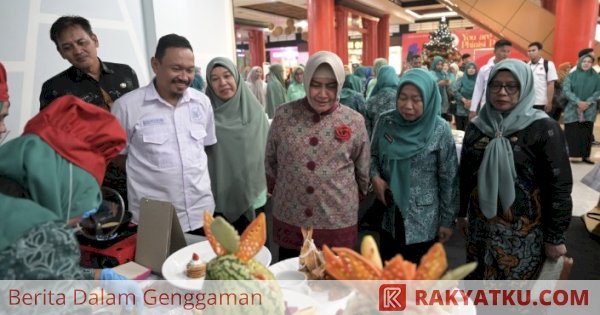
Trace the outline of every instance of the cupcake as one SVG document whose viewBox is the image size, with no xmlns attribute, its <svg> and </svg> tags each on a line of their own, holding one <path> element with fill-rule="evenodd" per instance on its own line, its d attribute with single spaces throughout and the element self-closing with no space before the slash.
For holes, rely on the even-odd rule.
<svg viewBox="0 0 600 315">
<path fill-rule="evenodd" d="M 205 276 L 206 268 L 206 263 L 203 263 L 200 259 L 198 254 L 194 252 L 191 259 L 188 263 L 186 269 L 186 275 L 190 278 L 200 278 Z"/>
</svg>

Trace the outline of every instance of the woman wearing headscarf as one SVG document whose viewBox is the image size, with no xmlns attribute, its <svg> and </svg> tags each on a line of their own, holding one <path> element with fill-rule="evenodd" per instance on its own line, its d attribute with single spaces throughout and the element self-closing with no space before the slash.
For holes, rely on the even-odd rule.
<svg viewBox="0 0 600 315">
<path fill-rule="evenodd" d="M 458 209 L 458 163 L 455 145 L 449 126 L 439 115 L 441 100 L 435 79 L 426 69 L 413 69 L 405 74 L 400 80 L 397 92 L 396 108 L 382 114 L 377 123 L 373 134 L 371 155 L 372 161 L 370 174 L 376 198 L 386 206 L 382 226 L 384 231 L 381 242 L 382 255 L 384 259 L 390 259 L 399 252 L 404 258 L 417 263 L 437 239 L 444 243 L 452 234 L 452 229 Z"/>
<path fill-rule="evenodd" d="M 450 104 L 448 96 L 447 88 L 450 84 L 450 79 L 447 72 L 443 71 L 444 63 L 444 59 L 440 56 L 435 56 L 432 61 L 430 69 L 432 73 L 437 80 L 438 87 L 441 98 L 441 113 L 442 117 L 448 121 L 452 120 L 451 112 L 449 114 Z"/>
<path fill-rule="evenodd" d="M 264 163 L 264 155 L 268 130 L 268 120 L 260 104 L 244 82 L 235 66 L 229 59 L 219 57 L 211 60 L 207 67 L 208 84 L 206 93 L 212 103 L 215 120 L 215 128 L 217 140 L 216 144 L 206 148 L 209 172 L 211 179 L 212 192 L 215 199 L 215 214 L 224 216 L 241 234 L 245 228 L 255 217 L 255 210 L 263 206 L 266 202 L 266 187 Z"/>
<path fill-rule="evenodd" d="M 565 133 L 569 149 L 569 155 L 573 158 L 582 158 L 582 161 L 589 164 L 595 164 L 590 159 L 591 151 L 591 147 L 593 140 L 593 126 L 596 119 L 597 111 L 597 105 L 596 101 L 600 94 L 600 76 L 594 71 L 592 67 L 594 59 L 591 55 L 584 55 L 579 59 L 576 70 L 569 74 L 564 83 L 563 92 L 567 99 L 567 104 L 564 111 L 564 115 Z"/>
<path fill-rule="evenodd" d="M 394 68 L 390 66 L 382 66 L 379 71 L 379 74 L 377 79 L 377 83 L 373 89 L 371 96 L 367 101 L 366 108 L 365 122 L 369 137 L 371 137 L 374 126 L 381 113 L 394 109 L 398 86 L 398 78 Z"/>
<path fill-rule="evenodd" d="M 563 113 L 565 108 L 568 101 L 564 93 L 564 83 L 571 70 L 573 67 L 570 62 L 565 62 L 558 66 L 557 71 L 558 80 L 556 82 L 555 80 L 554 89 L 553 106 L 552 111 L 550 116 L 558 122 Z"/>
<path fill-rule="evenodd" d="M 84 213 L 99 207 L 103 198 L 100 189 L 108 162 L 125 147 L 126 139 L 124 130 L 109 112 L 73 96 L 62 96 L 55 100 L 26 124 L 23 135 L 0 146 L 0 254 L 0 279 L 24 279 L 39 280 L 62 279 L 113 279 L 117 275 L 110 269 L 88 269 L 80 266 L 80 251 L 74 227 Z"/>
<path fill-rule="evenodd" d="M 295 68 L 291 74 L 290 84 L 287 90 L 287 101 L 292 101 L 303 98 L 306 96 L 303 82 L 304 68 L 300 66 Z"/>
<path fill-rule="evenodd" d="M 273 239 L 279 246 L 279 260 L 298 256 L 303 242 L 301 227 L 312 227 L 315 243 L 320 249 L 323 244 L 331 246 L 352 247 L 356 244 L 358 233 L 358 213 L 359 199 L 366 195 L 368 184 L 368 172 L 370 161 L 369 143 L 362 116 L 355 111 L 345 106 L 340 106 L 338 98 L 344 82 L 344 72 L 342 60 L 334 53 L 323 51 L 314 54 L 308 59 L 305 70 L 304 83 L 307 96 L 302 99 L 282 105 L 277 111 L 269 132 L 265 162 L 268 185 L 272 193 L 273 209 Z"/>
<path fill-rule="evenodd" d="M 194 71 L 195 71 L 193 80 L 191 86 L 193 88 L 199 91 L 204 92 L 205 87 L 205 83 L 203 78 L 201 74 L 201 68 L 196 66 Z"/>
<path fill-rule="evenodd" d="M 256 66 L 249 71 L 246 80 L 246 82 L 250 90 L 257 99 L 263 108 L 264 111 L 266 104 L 266 100 L 267 84 L 263 79 L 263 72 L 262 67 Z"/>
<path fill-rule="evenodd" d="M 378 58 L 374 60 L 373 67 L 373 75 L 374 77 L 368 82 L 366 92 L 366 97 L 367 101 L 370 97 L 372 92 L 377 82 L 377 78 L 379 71 L 381 67 L 388 64 L 388 61 L 384 58 Z"/>
<path fill-rule="evenodd" d="M 269 78 L 267 83 L 266 102 L 266 111 L 268 115 L 269 119 L 272 119 L 278 106 L 287 102 L 286 96 L 285 83 L 283 76 L 284 72 L 282 65 L 278 64 L 273 64 L 269 69 Z"/>
<path fill-rule="evenodd" d="M 356 75 L 361 81 L 361 90 L 360 92 L 364 95 L 366 91 L 367 81 L 369 77 L 369 69 L 366 67 L 362 66 L 358 66 L 354 71 L 354 75 Z"/>
<path fill-rule="evenodd" d="M 495 65 L 490 75 L 486 90 L 486 104 L 475 119 L 468 125 L 463 142 L 460 165 L 460 201 L 459 226 L 467 235 L 467 260 L 480 262 L 472 275 L 471 279 L 537 279 L 546 258 L 555 260 L 566 253 L 565 233 L 570 221 L 572 208 L 571 194 L 572 178 L 564 135 L 558 123 L 543 112 L 533 108 L 535 97 L 533 75 L 526 63 L 515 59 L 507 59 Z"/>
<path fill-rule="evenodd" d="M 360 87 L 361 81 L 356 75 L 348 74 L 345 78 L 344 84 L 340 94 L 340 103 L 349 107 L 360 113 L 360 114 L 364 116 L 366 111 L 365 104 L 366 103 L 365 99 L 360 91 Z"/>
<path fill-rule="evenodd" d="M 465 65 L 465 74 L 453 84 L 451 86 L 456 104 L 455 118 L 456 124 L 456 129 L 464 131 L 468 122 L 468 116 L 470 111 L 471 101 L 477 76 L 477 66 L 474 62 L 470 62 Z"/>
</svg>

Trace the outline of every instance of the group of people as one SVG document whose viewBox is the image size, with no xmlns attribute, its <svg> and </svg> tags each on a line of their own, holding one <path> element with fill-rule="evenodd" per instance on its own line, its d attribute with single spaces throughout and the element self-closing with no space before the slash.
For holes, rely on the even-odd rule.
<svg viewBox="0 0 600 315">
<path fill-rule="evenodd" d="M 151 64 L 155 78 L 140 88 L 134 72 L 127 66 L 101 61 L 96 54 L 99 41 L 85 18 L 68 16 L 59 18 L 51 27 L 51 36 L 60 54 L 74 66 L 44 83 L 40 99 L 42 110 L 26 126 L 24 135 L 0 146 L 0 209 L 3 218 L 0 251 L 1 277 L 48 279 L 114 277 L 111 269 L 83 270 L 78 266 L 79 252 L 70 226 L 100 202 L 100 187 L 110 172 L 109 162 L 113 165 L 115 177 L 125 176 L 128 209 L 138 223 L 140 202 L 143 197 L 172 202 L 184 232 L 202 234 L 204 211 L 222 215 L 241 232 L 271 197 L 274 241 L 279 247 L 279 258 L 298 256 L 302 242 L 301 227 L 312 227 L 316 245 L 354 247 L 357 243 L 359 225 L 358 210 L 371 185 L 382 211 L 380 245 L 385 259 L 398 253 L 416 263 L 435 241 L 448 241 L 456 223 L 468 236 L 467 257 L 480 263 L 472 278 L 501 279 L 533 279 L 539 274 L 544 258 L 556 259 L 565 254 L 565 231 L 570 221 L 572 179 L 564 135 L 557 122 L 535 108 L 533 70 L 524 62 L 512 59 L 496 60 L 484 83 L 486 104 L 466 128 L 460 163 L 449 124 L 442 116 L 444 79 L 425 69 L 411 69 L 398 78 L 392 68 L 379 61 L 376 79 L 362 112 L 343 102 L 365 94 L 354 90 L 356 85 L 368 87 L 345 73 L 341 59 L 332 52 L 321 51 L 310 56 L 300 77 L 305 97 L 275 105 L 274 97 L 286 98 L 280 66 L 271 65 L 270 80 L 280 84 L 266 87 L 265 104 L 253 92 L 264 90 L 246 81 L 229 58 L 213 58 L 206 68 L 206 94 L 190 88 L 195 75 L 194 50 L 187 39 L 174 33 L 160 37 Z M 467 105 L 478 68 L 467 63 L 458 91 Z M 32 259 L 31 245 L 48 254 L 60 247 L 60 261 Z M 259 67 L 247 76 L 260 77 Z M 54 237 L 36 238 L 40 232 Z M 273 117 L 270 126 L 266 113 Z"/>
<path fill-rule="evenodd" d="M 293 101 L 305 97 L 304 82 L 303 84 L 304 67 L 300 65 L 292 69 L 287 79 L 284 79 L 284 69 L 282 65 L 278 64 L 274 64 L 269 67 L 268 79 L 265 82 L 263 74 L 263 68 L 259 66 L 255 66 L 250 69 L 246 77 L 246 82 L 252 93 L 258 100 L 267 113 L 271 120 L 277 107 L 289 101 Z"/>
</svg>

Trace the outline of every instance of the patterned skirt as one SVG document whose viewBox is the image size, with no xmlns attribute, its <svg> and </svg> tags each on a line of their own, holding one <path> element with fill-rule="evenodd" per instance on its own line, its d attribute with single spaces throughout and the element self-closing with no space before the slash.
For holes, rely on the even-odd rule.
<svg viewBox="0 0 600 315">
<path fill-rule="evenodd" d="M 475 198 L 471 198 L 469 209 L 469 224 L 467 242 L 467 261 L 478 261 L 478 268 L 467 278 L 471 280 L 481 279 L 492 280 L 526 280 L 537 279 L 541 270 L 545 258 L 544 253 L 543 232 L 541 226 L 541 208 L 538 202 L 531 203 L 538 206 L 531 213 L 515 216 L 512 209 L 491 219 L 487 219 L 480 210 Z M 533 193 L 531 197 L 539 201 L 539 193 Z M 476 188 L 472 195 L 476 193 Z"/>
</svg>

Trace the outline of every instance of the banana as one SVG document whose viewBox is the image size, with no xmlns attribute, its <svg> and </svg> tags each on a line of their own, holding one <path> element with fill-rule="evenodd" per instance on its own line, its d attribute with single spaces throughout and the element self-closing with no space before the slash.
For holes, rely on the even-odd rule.
<svg viewBox="0 0 600 315">
<path fill-rule="evenodd" d="M 477 265 L 476 261 L 470 263 L 464 264 L 460 266 L 445 273 L 443 277 L 439 280 L 461 280 L 463 279 L 476 269 Z"/>
<path fill-rule="evenodd" d="M 378 248 L 377 244 L 374 239 L 371 235 L 367 235 L 363 237 L 361 244 L 361 255 L 371 262 L 375 267 L 379 269 L 383 269 L 383 265 L 381 257 Z"/>
</svg>

